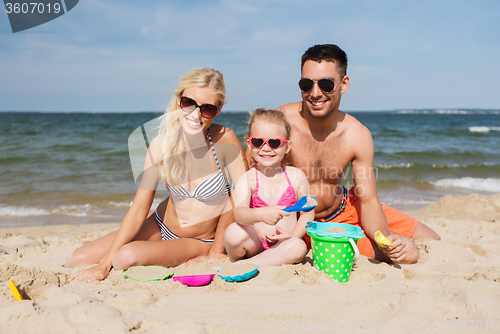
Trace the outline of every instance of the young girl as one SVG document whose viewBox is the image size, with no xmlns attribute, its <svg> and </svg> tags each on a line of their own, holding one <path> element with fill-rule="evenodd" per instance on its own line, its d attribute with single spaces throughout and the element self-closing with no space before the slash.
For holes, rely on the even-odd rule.
<svg viewBox="0 0 500 334">
<path fill-rule="evenodd" d="M 238 180 L 234 194 L 235 205 L 234 214 L 236 222 L 232 224 L 227 228 L 224 236 L 225 246 L 231 262 L 239 260 L 239 263 L 251 263 L 262 266 L 289 264 L 300 262 L 307 253 L 307 248 L 305 243 L 302 239 L 306 232 L 305 226 L 308 221 L 314 220 L 314 211 L 306 213 L 300 211 L 300 216 L 297 220 L 297 213 L 288 213 L 282 209 L 294 205 L 300 197 L 309 195 L 309 184 L 306 176 L 300 169 L 282 164 L 284 157 L 291 149 L 290 135 L 291 129 L 290 125 L 281 111 L 264 109 L 256 109 L 251 115 L 248 128 L 247 155 L 255 165 Z"/>
</svg>

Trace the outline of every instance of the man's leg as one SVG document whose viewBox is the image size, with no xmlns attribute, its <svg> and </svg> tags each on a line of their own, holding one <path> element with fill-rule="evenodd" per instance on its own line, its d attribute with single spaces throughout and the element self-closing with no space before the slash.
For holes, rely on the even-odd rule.
<svg viewBox="0 0 500 334">
<path fill-rule="evenodd" d="M 416 240 L 417 239 L 427 239 L 425 238 L 436 240 L 441 240 L 440 236 L 433 230 L 426 225 L 420 222 L 412 237 L 412 239 Z"/>
</svg>

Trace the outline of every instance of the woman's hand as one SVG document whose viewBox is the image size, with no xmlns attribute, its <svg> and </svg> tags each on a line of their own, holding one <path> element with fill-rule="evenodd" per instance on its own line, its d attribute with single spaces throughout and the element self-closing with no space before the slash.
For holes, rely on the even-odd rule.
<svg viewBox="0 0 500 334">
<path fill-rule="evenodd" d="M 98 280 L 104 280 L 109 274 L 111 267 L 103 264 L 99 264 L 95 266 L 82 271 L 78 273 L 71 277 L 68 281 L 69 282 L 80 279 L 86 282 L 92 282 Z"/>
<path fill-rule="evenodd" d="M 276 232 L 275 234 L 267 234 L 265 235 L 266 241 L 273 244 L 278 242 L 281 240 L 286 239 L 292 237 L 292 234 L 284 230 L 280 227 L 279 226 L 275 226 Z"/>
<path fill-rule="evenodd" d="M 283 210 L 287 207 L 285 206 L 266 206 L 268 207 L 263 207 L 259 208 L 259 215 L 260 219 L 259 220 L 269 225 L 276 225 L 284 216 L 288 216 L 291 214 Z"/>
</svg>

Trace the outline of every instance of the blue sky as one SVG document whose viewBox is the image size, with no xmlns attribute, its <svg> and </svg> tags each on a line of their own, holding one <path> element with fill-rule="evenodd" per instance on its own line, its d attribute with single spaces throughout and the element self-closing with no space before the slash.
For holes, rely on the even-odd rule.
<svg viewBox="0 0 500 334">
<path fill-rule="evenodd" d="M 500 1 L 375 0 L 343 1 L 248 0 L 244 1 L 125 1 L 82 0 L 72 11 L 48 23 L 16 34 L 12 33 L 5 10 L 0 11 L 0 110 L 79 111 L 159 111 L 170 97 L 181 76 L 195 67 L 213 67 L 224 73 L 227 90 L 226 111 L 244 111 L 259 107 L 277 107 L 285 103 L 299 100 L 300 57 L 307 48 L 315 44 L 335 43 L 345 50 L 349 58 L 348 74 L 351 80 L 350 88 L 342 98 L 341 109 L 347 111 L 440 108 L 450 109 L 467 108 L 500 109 L 499 87 L 500 67 Z"/>
</svg>

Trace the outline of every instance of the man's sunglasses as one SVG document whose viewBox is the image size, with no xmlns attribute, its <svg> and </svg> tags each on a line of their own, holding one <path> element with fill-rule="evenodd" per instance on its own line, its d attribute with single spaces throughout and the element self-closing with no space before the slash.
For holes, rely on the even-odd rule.
<svg viewBox="0 0 500 334">
<path fill-rule="evenodd" d="M 320 79 L 318 80 L 314 80 L 307 78 L 302 78 L 298 83 L 300 88 L 303 92 L 307 92 L 311 90 L 313 87 L 315 82 L 317 82 L 319 88 L 326 93 L 329 93 L 333 91 L 335 86 L 335 82 L 331 79 L 327 78 Z"/>
<path fill-rule="evenodd" d="M 250 136 L 248 139 L 248 141 L 252 147 L 256 149 L 260 149 L 262 147 L 266 144 L 272 149 L 275 150 L 282 146 L 283 144 L 288 142 L 288 140 L 287 139 L 279 138 L 270 138 L 266 140 L 266 139 L 258 137 Z"/>
<path fill-rule="evenodd" d="M 183 111 L 191 113 L 192 112 L 198 108 L 199 108 L 202 116 L 206 118 L 210 119 L 214 118 L 217 114 L 220 108 L 212 104 L 202 104 L 201 106 L 196 103 L 197 102 L 192 99 L 184 96 L 181 96 L 180 101 L 180 107 Z"/>
</svg>

